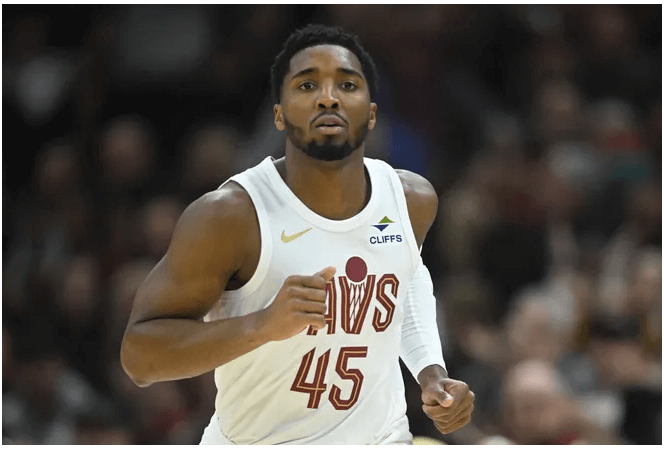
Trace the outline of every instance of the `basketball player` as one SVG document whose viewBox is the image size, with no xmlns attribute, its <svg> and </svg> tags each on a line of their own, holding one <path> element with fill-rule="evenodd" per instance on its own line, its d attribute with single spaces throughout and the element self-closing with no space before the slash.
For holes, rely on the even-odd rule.
<svg viewBox="0 0 664 450">
<path fill-rule="evenodd" d="M 272 66 L 275 126 L 286 133 L 285 159 L 268 158 L 191 203 L 180 219 L 167 252 L 139 288 L 122 345 L 121 358 L 125 370 L 138 386 L 196 376 L 214 370 L 217 388 L 216 411 L 203 435 L 201 444 L 411 444 L 404 391 L 398 360 L 400 356 L 421 385 L 424 410 L 443 434 L 455 431 L 470 421 L 475 396 L 465 383 L 448 378 L 437 331 L 432 281 L 420 257 L 420 248 L 437 212 L 437 195 L 424 178 L 405 171 L 396 171 L 382 161 L 364 158 L 364 139 L 376 122 L 376 104 L 370 101 L 376 90 L 376 71 L 373 61 L 354 36 L 334 27 L 310 26 L 291 35 Z"/>
</svg>

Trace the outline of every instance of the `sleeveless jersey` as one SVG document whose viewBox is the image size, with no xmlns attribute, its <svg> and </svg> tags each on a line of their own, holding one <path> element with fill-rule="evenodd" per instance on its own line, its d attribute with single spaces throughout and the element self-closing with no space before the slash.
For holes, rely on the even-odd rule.
<svg viewBox="0 0 664 450">
<path fill-rule="evenodd" d="M 319 331 L 308 329 L 289 339 L 268 343 L 216 369 L 216 413 L 210 426 L 218 426 L 224 440 L 237 444 L 372 444 L 396 440 L 406 444 L 412 437 L 408 430 L 404 385 L 399 365 L 401 330 L 404 317 L 403 307 L 409 284 L 419 260 L 419 253 L 409 217 L 403 187 L 395 170 L 381 160 L 363 159 L 371 181 L 371 198 L 361 212 L 347 220 L 331 220 L 318 215 L 305 206 L 288 187 L 277 171 L 272 158 L 268 157 L 262 163 L 231 178 L 246 190 L 254 204 L 260 228 L 261 248 L 257 269 L 251 279 L 240 289 L 225 292 L 205 320 L 242 316 L 269 306 L 289 275 L 312 275 L 327 266 L 336 266 L 335 276 L 327 285 L 327 302 L 326 326 Z"/>
</svg>

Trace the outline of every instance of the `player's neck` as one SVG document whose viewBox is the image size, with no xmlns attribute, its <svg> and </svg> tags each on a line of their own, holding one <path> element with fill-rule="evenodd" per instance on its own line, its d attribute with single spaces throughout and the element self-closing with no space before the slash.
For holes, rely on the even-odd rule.
<svg viewBox="0 0 664 450">
<path fill-rule="evenodd" d="M 364 152 L 362 147 L 342 161 L 335 161 L 329 162 L 317 160 L 308 156 L 299 150 L 286 148 L 286 157 L 277 161 L 275 166 L 290 189 L 307 207 L 320 216 L 334 220 L 342 220 L 352 217 L 361 211 L 367 203 L 370 196 L 371 189 L 369 177 L 365 175 L 363 158 Z"/>
</svg>

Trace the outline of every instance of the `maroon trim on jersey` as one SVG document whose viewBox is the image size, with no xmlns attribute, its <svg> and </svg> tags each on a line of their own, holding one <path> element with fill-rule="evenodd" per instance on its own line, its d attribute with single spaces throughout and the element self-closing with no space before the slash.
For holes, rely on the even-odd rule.
<svg viewBox="0 0 664 450">
<path fill-rule="evenodd" d="M 349 358 L 356 357 L 367 357 L 368 349 L 365 345 L 363 347 L 342 347 L 337 360 L 336 371 L 341 378 L 345 380 L 349 380 L 353 381 L 353 387 L 349 398 L 346 400 L 341 399 L 341 389 L 334 384 L 330 390 L 329 399 L 334 408 L 338 410 L 349 410 L 358 400 L 364 377 L 359 369 L 350 369 L 346 367 Z"/>
<path fill-rule="evenodd" d="M 311 409 L 317 409 L 320 403 L 321 398 L 327 387 L 324 380 L 327 369 L 331 350 L 329 350 L 319 357 L 317 363 L 313 382 L 309 383 L 305 381 L 311 365 L 316 348 L 304 355 L 294 381 L 291 387 L 291 391 L 300 392 L 310 395 L 307 407 Z"/>
<path fill-rule="evenodd" d="M 378 308 L 375 309 L 373 317 L 373 327 L 377 332 L 381 332 L 385 331 L 392 321 L 396 306 L 385 293 L 385 286 L 390 284 L 392 295 L 396 298 L 398 293 L 399 281 L 397 277 L 393 274 L 386 274 L 381 277 L 377 284 L 376 293 L 376 298 L 381 305 L 385 308 L 387 312 L 384 320 L 380 320 L 381 313 Z"/>
<path fill-rule="evenodd" d="M 350 296 L 351 292 L 351 286 L 346 276 L 339 276 L 341 292 L 341 328 L 348 334 L 360 334 L 362 329 L 363 324 L 373 293 L 376 275 L 367 275 L 367 280 L 364 282 L 365 286 L 365 291 L 358 308 L 358 312 L 355 321 L 351 327 L 350 322 L 351 316 L 350 314 L 351 300 Z"/>
</svg>

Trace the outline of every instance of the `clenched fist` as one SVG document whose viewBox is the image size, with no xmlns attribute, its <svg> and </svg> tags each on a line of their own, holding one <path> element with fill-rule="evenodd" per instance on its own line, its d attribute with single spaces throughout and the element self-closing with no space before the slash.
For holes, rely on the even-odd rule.
<svg viewBox="0 0 664 450">
<path fill-rule="evenodd" d="M 332 279 L 336 270 L 334 267 L 328 267 L 311 276 L 300 276 L 296 275 L 290 276 L 286 279 L 271 305 L 263 310 L 261 321 L 269 339 L 275 341 L 287 339 L 298 334 L 305 329 L 311 326 L 316 330 L 323 328 L 325 324 L 325 315 L 327 310 L 326 299 L 326 283 Z"/>
<path fill-rule="evenodd" d="M 466 383 L 441 376 L 433 377 L 425 376 L 421 379 L 423 410 L 428 417 L 432 419 L 437 429 L 443 434 L 447 434 L 457 430 L 466 425 L 470 422 L 472 413 L 474 409 L 474 402 L 475 396 Z"/>
</svg>

